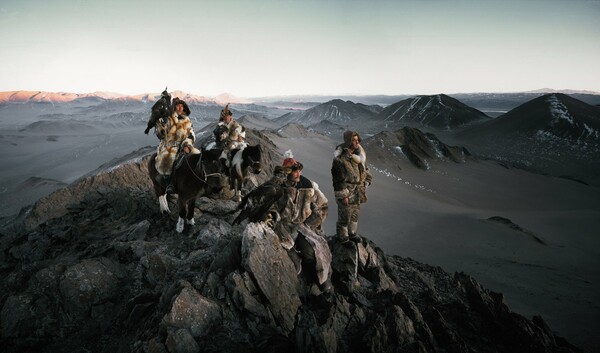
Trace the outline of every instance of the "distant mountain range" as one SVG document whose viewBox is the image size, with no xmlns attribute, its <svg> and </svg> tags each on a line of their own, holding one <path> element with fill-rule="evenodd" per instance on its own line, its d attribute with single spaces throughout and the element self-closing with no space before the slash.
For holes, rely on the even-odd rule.
<svg viewBox="0 0 600 353">
<path fill-rule="evenodd" d="M 15 103 L 32 102 L 42 102 L 61 103 L 84 99 L 114 100 L 121 101 L 154 101 L 160 98 L 160 93 L 146 93 L 135 95 L 127 95 L 109 92 L 97 92 L 81 94 L 77 93 L 54 92 L 32 91 L 10 91 L 6 92 L 0 92 L 0 103 L 4 103 L 11 102 Z M 178 97 L 189 103 L 214 103 L 220 105 L 224 105 L 228 103 L 245 104 L 251 103 L 251 101 L 246 99 L 236 97 L 228 93 L 221 94 L 213 98 L 191 94 L 177 90 L 170 92 L 173 98 Z"/>
<path fill-rule="evenodd" d="M 240 98 L 229 93 L 225 93 L 212 97 L 187 93 L 180 91 L 173 91 L 173 97 L 178 96 L 196 103 L 211 102 L 221 105 L 229 103 L 242 104 L 248 104 L 252 103 L 269 107 L 275 106 L 284 109 L 298 109 L 303 110 L 335 99 L 359 103 L 369 106 L 374 105 L 387 106 L 408 98 L 413 98 L 419 96 L 414 94 L 387 95 L 297 95 L 245 98 Z M 600 105 L 600 92 L 567 89 L 557 90 L 549 88 L 523 92 L 493 93 L 480 92 L 476 93 L 453 93 L 449 95 L 472 107 L 476 108 L 485 112 L 479 104 L 486 101 L 485 106 L 495 105 L 494 108 L 509 110 L 529 100 L 548 93 L 561 93 L 570 95 L 591 105 Z M 136 100 L 153 100 L 159 97 L 160 93 L 143 93 L 135 95 L 127 95 L 119 93 L 109 92 L 76 93 L 58 92 L 29 91 L 20 90 L 0 92 L 0 103 L 11 102 L 39 101 L 44 102 L 63 102 L 86 98 L 93 98 L 107 100 L 115 99 Z"/>
</svg>

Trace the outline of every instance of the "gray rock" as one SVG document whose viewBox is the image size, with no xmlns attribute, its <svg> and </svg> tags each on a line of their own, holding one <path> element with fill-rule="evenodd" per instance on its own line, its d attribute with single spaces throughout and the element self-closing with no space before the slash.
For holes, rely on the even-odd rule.
<svg viewBox="0 0 600 353">
<path fill-rule="evenodd" d="M 7 338 L 24 336 L 27 333 L 32 331 L 36 313 L 33 309 L 33 299 L 30 295 L 25 295 L 12 296 L 8 297 L 5 302 L 0 313 L 1 333 L 2 337 Z"/>
<path fill-rule="evenodd" d="M 269 228 L 260 223 L 249 223 L 244 230 L 242 240 L 242 263 L 245 270 L 249 272 L 256 283 L 256 286 L 268 301 L 268 309 L 272 312 L 275 319 L 285 333 L 291 332 L 294 327 L 296 312 L 301 303 L 298 294 L 298 280 L 295 268 L 287 253 L 281 246 L 277 235 Z"/>
<path fill-rule="evenodd" d="M 188 283 L 187 283 L 175 299 L 169 312 L 162 318 L 162 323 L 168 327 L 179 328 L 183 328 L 188 329 L 192 336 L 197 338 L 206 335 L 212 326 L 221 324 L 222 318 L 221 308 L 219 304 L 203 296 Z"/>
<path fill-rule="evenodd" d="M 173 257 L 157 252 L 156 252 L 140 258 L 140 263 L 146 271 L 145 274 L 147 279 L 150 284 L 154 285 L 169 278 L 172 272 L 176 270 L 181 263 L 181 261 Z"/>
<path fill-rule="evenodd" d="M 117 275 L 118 272 L 116 266 L 111 260 L 105 258 L 103 259 L 86 259 L 75 265 L 68 267 L 64 273 L 63 279 L 60 282 L 60 292 L 64 300 L 65 307 L 70 314 L 81 318 L 89 316 L 92 305 L 96 304 L 100 304 L 114 297 L 118 294 L 120 280 Z"/>
<path fill-rule="evenodd" d="M 177 330 L 173 332 L 169 332 L 166 342 L 166 346 L 170 353 L 196 353 L 200 352 L 200 348 L 198 344 L 188 330 L 183 328 Z"/>
<path fill-rule="evenodd" d="M 227 235 L 231 230 L 231 225 L 220 219 L 216 218 L 211 218 L 207 224 L 198 232 L 197 236 L 197 240 L 200 240 L 206 243 L 212 243 L 221 238 Z"/>
<path fill-rule="evenodd" d="M 143 220 L 130 228 L 126 236 L 126 239 L 131 241 L 132 240 L 144 240 L 149 229 L 151 225 L 149 221 L 147 220 Z"/>
</svg>

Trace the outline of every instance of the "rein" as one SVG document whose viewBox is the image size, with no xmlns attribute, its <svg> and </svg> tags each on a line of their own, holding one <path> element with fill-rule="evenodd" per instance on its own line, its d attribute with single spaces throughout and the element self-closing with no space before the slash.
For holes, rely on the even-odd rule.
<svg viewBox="0 0 600 353">
<path fill-rule="evenodd" d="M 204 166 L 202 162 L 202 154 L 200 157 L 199 163 L 200 163 L 202 167 L 202 171 L 204 175 L 204 179 L 203 179 L 196 174 L 194 170 L 189 163 L 189 161 L 187 157 L 185 159 L 187 165 L 194 176 L 200 181 L 206 184 L 207 184 L 208 177 L 216 176 L 220 176 L 220 173 L 214 173 L 206 174 Z"/>
</svg>

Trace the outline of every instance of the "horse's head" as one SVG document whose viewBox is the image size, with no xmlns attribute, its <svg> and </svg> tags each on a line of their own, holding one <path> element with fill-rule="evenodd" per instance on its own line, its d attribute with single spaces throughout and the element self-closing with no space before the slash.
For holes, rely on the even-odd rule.
<svg viewBox="0 0 600 353">
<path fill-rule="evenodd" d="M 207 185 L 210 190 L 215 193 L 220 191 L 222 187 L 225 180 L 223 173 L 223 167 L 220 158 L 222 150 L 218 149 L 207 150 L 201 147 L 201 152 L 202 156 L 200 160 L 205 174 L 206 180 Z"/>
<path fill-rule="evenodd" d="M 258 144 L 253 146 L 249 145 L 243 150 L 243 160 L 247 161 L 248 165 L 254 174 L 258 174 L 262 171 L 261 156 L 262 152 L 260 144 Z"/>
<path fill-rule="evenodd" d="M 226 126 L 221 124 L 219 124 L 213 131 L 213 133 L 215 137 L 215 141 L 218 143 L 225 140 L 228 136 L 228 130 Z"/>
</svg>

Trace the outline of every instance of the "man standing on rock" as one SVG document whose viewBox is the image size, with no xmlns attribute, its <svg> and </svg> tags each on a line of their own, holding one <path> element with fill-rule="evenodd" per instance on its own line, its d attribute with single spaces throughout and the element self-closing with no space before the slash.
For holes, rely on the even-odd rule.
<svg viewBox="0 0 600 353">
<path fill-rule="evenodd" d="M 336 147 L 331 170 L 335 197 L 338 208 L 338 219 L 336 223 L 336 237 L 340 242 L 344 243 L 350 240 L 357 242 L 361 240 L 357 232 L 360 209 L 360 204 L 367 202 L 366 187 L 372 183 L 372 177 L 366 166 L 366 153 L 360 144 L 361 140 L 357 132 L 347 130 L 343 133 L 344 142 Z"/>
</svg>

